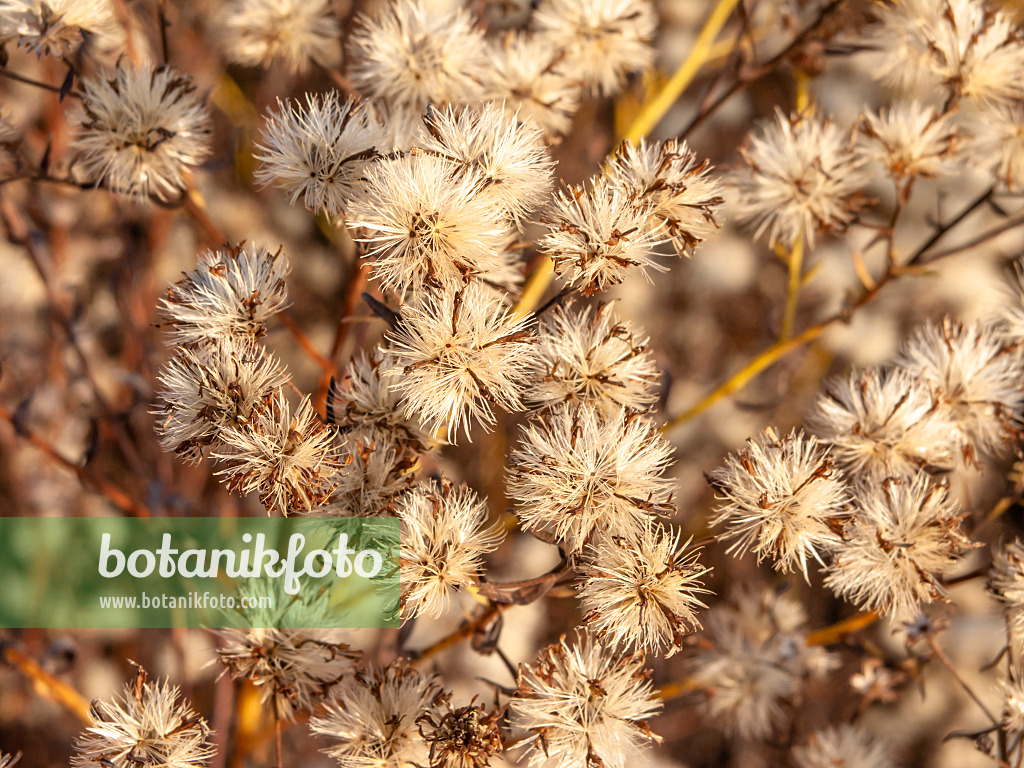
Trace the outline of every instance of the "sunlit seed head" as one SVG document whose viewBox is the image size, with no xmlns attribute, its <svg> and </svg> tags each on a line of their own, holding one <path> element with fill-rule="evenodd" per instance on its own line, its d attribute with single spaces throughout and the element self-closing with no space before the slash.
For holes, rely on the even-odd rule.
<svg viewBox="0 0 1024 768">
<path fill-rule="evenodd" d="M 293 73 L 304 73 L 314 61 L 325 67 L 337 67 L 341 61 L 338 21 L 333 14 L 329 0 L 229 0 L 218 19 L 220 36 L 229 60 L 245 66 L 266 67 L 277 61 L 283 62 Z"/>
</svg>

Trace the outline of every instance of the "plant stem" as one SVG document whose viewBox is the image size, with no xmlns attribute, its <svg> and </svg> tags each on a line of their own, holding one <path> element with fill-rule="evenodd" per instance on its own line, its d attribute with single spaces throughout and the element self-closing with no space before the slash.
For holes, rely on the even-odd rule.
<svg viewBox="0 0 1024 768">
<path fill-rule="evenodd" d="M 800 288 L 802 283 L 803 271 L 804 239 L 802 235 L 798 235 L 789 254 L 788 263 L 788 272 L 789 278 L 783 319 L 779 338 L 780 342 L 784 342 L 791 337 L 795 321 Z"/>
</svg>

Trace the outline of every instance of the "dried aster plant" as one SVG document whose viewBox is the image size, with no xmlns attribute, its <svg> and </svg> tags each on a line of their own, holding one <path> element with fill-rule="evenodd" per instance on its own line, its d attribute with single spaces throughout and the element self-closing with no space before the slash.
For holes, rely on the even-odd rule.
<svg viewBox="0 0 1024 768">
<path fill-rule="evenodd" d="M 229 629 L 221 631 L 222 644 L 217 650 L 217 659 L 235 679 L 248 679 L 260 689 L 262 703 L 272 702 L 275 716 L 283 720 L 293 720 L 296 713 L 313 711 L 323 701 L 328 692 L 353 670 L 358 654 L 341 640 L 341 633 L 335 630 L 299 629 L 284 629 L 271 626 L 266 628 Z"/>
<path fill-rule="evenodd" d="M 364 172 L 384 143 L 384 130 L 373 110 L 365 104 L 341 99 L 335 90 L 323 95 L 306 94 L 305 105 L 298 101 L 278 102 L 277 111 L 270 111 L 255 157 L 261 164 L 254 175 L 258 182 L 265 184 L 274 183 L 288 193 L 293 204 L 301 198 L 304 206 L 314 212 L 322 211 L 331 219 L 345 216 L 346 204 L 362 190 Z"/>
<path fill-rule="evenodd" d="M 441 714 L 431 711 L 417 719 L 420 733 L 430 746 L 429 768 L 486 768 L 490 763 L 491 758 L 501 753 L 503 748 L 500 726 L 505 711 L 499 709 L 489 711 L 482 706 L 474 703 L 456 709 L 451 706 L 450 695 L 446 693 L 441 696 L 446 710 Z"/>
<path fill-rule="evenodd" d="M 680 544 L 680 531 L 672 532 L 658 524 L 647 524 L 635 541 L 604 535 L 588 546 L 580 573 L 579 599 L 586 614 L 583 620 L 599 639 L 609 644 L 655 653 L 667 651 L 670 656 L 681 648 L 684 635 L 700 628 L 696 610 L 706 607 L 698 595 L 709 593 L 702 585 L 701 578 L 709 571 L 698 563 L 699 551 L 689 549 L 689 541 Z"/>
<path fill-rule="evenodd" d="M 326 67 L 336 66 L 340 63 L 341 51 L 338 41 L 339 25 L 328 0 L 228 0 L 218 18 L 220 35 L 228 57 L 231 61 L 247 66 L 269 66 L 276 60 L 283 61 L 292 72 L 301 73 L 308 70 L 312 61 Z"/>
<path fill-rule="evenodd" d="M 760 561 L 769 556 L 778 571 L 800 570 L 807 577 L 808 556 L 823 564 L 822 553 L 838 545 L 850 498 L 846 485 L 827 450 L 816 439 L 794 431 L 782 438 L 769 427 L 755 439 L 749 440 L 747 450 L 727 457 L 724 465 L 713 472 L 709 479 L 723 503 L 711 524 L 727 527 L 720 537 L 724 540 L 735 539 L 728 552 L 754 552 Z"/>
<path fill-rule="evenodd" d="M 402 536 L 400 563 L 401 598 L 404 618 L 422 615 L 437 618 L 447 610 L 452 592 L 456 589 L 475 585 L 479 575 L 482 556 L 498 547 L 504 533 L 500 525 L 485 527 L 488 514 L 487 504 L 468 488 L 430 482 L 416 486 L 395 501 L 394 512 L 401 522 Z"/>
<path fill-rule="evenodd" d="M 186 273 L 183 278 L 168 288 L 166 297 L 161 300 L 161 309 L 174 340 L 182 344 L 198 343 L 222 337 L 259 339 L 266 333 L 266 321 L 287 305 L 287 292 L 284 279 L 291 269 L 282 251 L 272 252 L 263 247 L 239 245 L 216 251 L 203 251 L 199 256 L 196 268 Z"/>
<path fill-rule="evenodd" d="M 617 319 L 611 304 L 603 304 L 596 307 L 558 307 L 543 319 L 538 332 L 537 359 L 526 397 L 533 408 L 553 408 L 565 404 L 585 404 L 610 414 L 622 408 L 644 410 L 656 402 L 660 375 L 653 357 L 648 350 L 649 338 L 631 323 Z"/>
<path fill-rule="evenodd" d="M 445 428 L 449 442 L 463 429 L 468 439 L 471 422 L 478 422 L 486 428 L 495 424 L 495 407 L 513 411 L 523 410 L 520 395 L 534 359 L 532 317 L 514 316 L 510 309 L 474 282 L 460 290 L 426 295 L 420 303 L 403 306 L 398 327 L 387 334 L 387 345 L 382 351 L 389 366 L 383 373 L 391 380 L 391 386 L 401 394 L 405 418 L 416 418 L 432 432 Z"/>
<path fill-rule="evenodd" d="M 308 397 L 304 398 L 294 414 L 282 391 L 278 390 L 267 406 L 260 409 L 248 423 L 230 426 L 220 432 L 222 447 L 212 456 L 223 461 L 225 466 L 218 472 L 229 490 L 243 496 L 255 491 L 269 514 L 276 511 L 286 515 L 293 511 L 309 511 L 328 502 L 335 487 L 332 477 L 338 470 L 334 441 L 335 431 L 320 420 Z"/>
<path fill-rule="evenodd" d="M 85 182 L 103 184 L 115 193 L 138 199 L 171 200 L 188 187 L 190 169 L 202 163 L 209 155 L 210 118 L 207 109 L 195 92 L 196 87 L 190 77 L 167 66 L 137 68 L 121 63 L 110 76 L 83 80 L 80 107 L 73 136 L 75 164 Z"/>
<path fill-rule="evenodd" d="M 1017 539 L 993 549 L 993 568 L 989 578 L 989 586 L 1001 604 L 1006 621 L 1009 640 L 1017 664 L 1024 660 L 1024 543 Z"/>
<path fill-rule="evenodd" d="M 837 550 L 825 581 L 826 586 L 865 609 L 877 611 L 894 622 L 909 622 L 917 617 L 923 604 L 945 599 L 946 593 L 938 578 L 957 563 L 960 554 L 974 545 L 959 529 L 964 516 L 945 488 L 922 471 L 910 478 L 890 478 L 878 484 L 863 488 L 857 498 L 858 510 L 847 531 L 843 546 Z"/>
<path fill-rule="evenodd" d="M 341 768 L 407 768 L 411 765 L 429 766 L 431 748 L 416 724 L 425 717 L 437 721 L 444 717 L 444 698 L 440 679 L 435 675 L 421 673 L 401 660 L 382 669 L 368 669 L 345 679 L 335 688 L 323 714 L 310 719 L 312 732 L 326 737 L 333 743 L 324 752 L 337 760 Z"/>
<path fill-rule="evenodd" d="M 671 447 L 649 420 L 638 414 L 624 411 L 606 417 L 590 407 L 566 407 L 531 420 L 523 429 L 519 445 L 510 458 L 509 496 L 519 502 L 516 510 L 524 529 L 552 536 L 569 552 L 578 553 L 596 531 L 633 540 L 638 535 L 644 522 L 655 516 L 670 514 L 674 509 L 671 503 L 674 481 L 664 475 L 671 459 Z"/>
<path fill-rule="evenodd" d="M 866 139 L 865 153 L 880 164 L 893 179 L 913 177 L 932 177 L 956 170 L 951 161 L 957 131 L 951 115 L 918 101 L 895 104 L 889 108 L 867 114 L 863 121 L 861 130 Z"/>
<path fill-rule="evenodd" d="M 622 653 L 605 646 L 583 630 L 570 645 L 565 638 L 541 651 L 536 662 L 520 666 L 517 690 L 509 702 L 511 725 L 528 733 L 516 746 L 524 748 L 530 766 L 573 768 L 621 768 L 644 744 L 661 739 L 651 732 L 644 721 L 658 712 L 662 706 L 648 681 L 643 656 Z"/>
<path fill-rule="evenodd" d="M 89 711 L 90 725 L 77 739 L 70 765 L 80 768 L 200 768 L 213 756 L 214 750 L 209 740 L 211 732 L 205 720 L 194 711 L 188 703 L 181 700 L 179 690 L 165 682 L 149 682 L 145 671 L 140 666 L 134 682 L 126 685 L 120 698 L 110 702 L 94 701 Z"/>
<path fill-rule="evenodd" d="M 114 12 L 114 4 L 109 0 L 0 0 L 0 45 L 10 40 L 40 56 L 63 57 L 73 55 L 86 40 L 93 41 L 100 49 L 111 49 L 118 43 L 120 30 Z"/>
</svg>

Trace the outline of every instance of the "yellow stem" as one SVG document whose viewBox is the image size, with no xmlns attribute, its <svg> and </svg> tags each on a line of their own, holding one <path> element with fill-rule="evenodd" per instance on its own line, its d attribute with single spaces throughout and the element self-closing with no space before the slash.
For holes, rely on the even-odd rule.
<svg viewBox="0 0 1024 768">
<path fill-rule="evenodd" d="M 818 336 L 826 329 L 824 323 L 810 327 L 795 337 L 777 342 L 760 354 L 743 368 L 714 390 L 688 409 L 668 421 L 661 429 L 662 433 L 667 433 L 698 415 L 708 408 L 744 386 L 758 374 L 779 360 Z"/>
<path fill-rule="evenodd" d="M 554 275 L 554 263 L 549 257 L 543 256 L 541 262 L 530 276 L 526 283 L 521 297 L 515 308 L 514 316 L 518 318 L 530 313 L 538 306 Z"/>
<path fill-rule="evenodd" d="M 716 38 L 736 7 L 738 0 L 719 0 L 700 33 L 690 53 L 662 89 L 651 99 L 647 101 L 625 135 L 626 139 L 635 142 L 650 132 L 673 105 L 707 60 L 712 51 Z"/>
<path fill-rule="evenodd" d="M 810 646 L 820 646 L 832 644 L 842 639 L 848 634 L 873 625 L 881 617 L 874 611 L 866 611 L 854 615 L 829 626 L 811 633 L 806 638 L 806 644 Z"/>
<path fill-rule="evenodd" d="M 810 91 L 809 86 L 812 78 L 802 70 L 797 69 L 794 75 L 796 86 L 796 111 L 801 114 L 805 112 L 810 105 Z"/>
<path fill-rule="evenodd" d="M 785 308 L 780 335 L 780 341 L 785 341 L 791 336 L 795 321 L 798 300 L 802 279 L 804 247 L 804 239 L 802 235 L 798 235 L 790 252 L 788 260 L 789 270 L 789 277 Z"/>
<path fill-rule="evenodd" d="M 687 678 L 679 681 L 670 682 L 657 688 L 656 693 L 658 697 L 665 701 L 676 699 L 688 693 L 699 689 L 700 685 L 692 679 Z"/>
</svg>

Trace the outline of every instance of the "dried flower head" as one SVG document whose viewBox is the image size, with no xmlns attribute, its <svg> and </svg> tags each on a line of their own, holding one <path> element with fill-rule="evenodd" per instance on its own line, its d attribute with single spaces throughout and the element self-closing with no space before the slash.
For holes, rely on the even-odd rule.
<svg viewBox="0 0 1024 768">
<path fill-rule="evenodd" d="M 580 99 L 578 86 L 561 71 L 561 54 L 547 38 L 519 33 L 509 33 L 500 43 L 489 46 L 489 76 L 486 82 L 488 97 L 524 121 L 530 120 L 548 136 L 562 135 L 568 133 Z"/>
<path fill-rule="evenodd" d="M 395 501 L 394 512 L 401 522 L 402 542 L 400 561 L 401 598 L 404 618 L 421 615 L 437 618 L 447 611 L 453 591 L 476 583 L 484 554 L 497 548 L 503 536 L 501 525 L 485 527 L 488 515 L 487 505 L 469 488 L 431 482 L 418 485 Z"/>
<path fill-rule="evenodd" d="M 264 335 L 267 320 L 287 305 L 285 278 L 291 267 L 281 251 L 271 252 L 262 246 L 246 247 L 239 245 L 222 250 L 201 252 L 195 269 L 185 273 L 183 278 L 167 289 L 167 295 L 160 303 L 174 340 L 181 344 L 200 343 L 213 338 L 258 339 Z"/>
<path fill-rule="evenodd" d="M 457 290 L 474 277 L 486 278 L 489 272 L 502 266 L 500 254 L 507 240 L 509 228 L 501 207 L 482 193 L 484 181 L 474 174 L 460 174 L 456 165 L 445 158 L 423 154 L 411 154 L 377 161 L 367 168 L 363 195 L 350 206 L 350 226 L 364 228 L 374 276 L 383 286 L 416 297 L 427 287 Z"/>
<path fill-rule="evenodd" d="M 322 211 L 330 218 L 344 217 L 349 200 L 362 192 L 362 177 L 369 162 L 373 160 L 384 143 L 384 130 L 371 109 L 364 104 L 341 99 L 334 90 L 325 95 L 306 94 L 306 104 L 289 101 L 283 104 L 279 100 L 277 111 L 269 114 L 255 157 L 262 163 L 254 177 L 262 184 L 274 183 L 288 193 L 292 204 L 301 198 L 305 207 L 314 212 Z"/>
<path fill-rule="evenodd" d="M 313 515 L 366 517 L 388 514 L 392 502 L 409 488 L 415 479 L 416 456 L 404 447 L 391 441 L 386 434 L 371 429 L 359 428 L 345 433 L 344 440 L 337 453 L 338 471 L 328 481 L 335 487 L 329 504 L 309 510 Z"/>
<path fill-rule="evenodd" d="M 0 43 L 11 40 L 41 56 L 64 57 L 73 55 L 85 40 L 92 40 L 103 50 L 112 49 L 118 41 L 120 29 L 114 14 L 114 8 L 111 0 L 0 0 Z"/>
<path fill-rule="evenodd" d="M 532 25 L 536 35 L 561 52 L 564 57 L 560 65 L 571 79 L 587 85 L 593 93 L 611 95 L 620 89 L 629 73 L 642 71 L 651 65 L 654 55 L 651 43 L 656 31 L 657 19 L 652 6 L 647 0 L 542 0 L 532 15 Z"/>
<path fill-rule="evenodd" d="M 584 295 L 600 292 L 622 282 L 633 266 L 647 277 L 647 270 L 665 271 L 666 267 L 656 260 L 656 247 L 667 239 L 667 231 L 651 231 L 647 209 L 636 209 L 630 196 L 604 177 L 595 177 L 588 188 L 572 186 L 556 194 L 551 207 L 546 215 L 549 231 L 538 243 L 540 249 L 551 257 L 557 275 L 565 275 L 571 286 L 581 288 Z"/>
<path fill-rule="evenodd" d="M 643 721 L 660 711 L 661 704 L 648 681 L 643 656 L 623 654 L 601 644 L 584 631 L 578 634 L 574 644 L 569 645 L 565 638 L 541 651 L 536 663 L 520 665 L 518 688 L 509 703 L 511 725 L 529 733 L 516 746 L 525 747 L 530 768 L 623 768 L 642 746 L 659 738 L 650 732 Z"/>
<path fill-rule="evenodd" d="M 209 740 L 210 731 L 205 720 L 195 712 L 187 702 L 180 700 L 179 690 L 165 682 L 148 683 L 146 672 L 139 666 L 135 681 L 126 685 L 120 698 L 113 701 L 94 701 L 89 712 L 90 724 L 75 742 L 75 751 L 70 764 L 77 768 L 200 768 L 213 756 L 214 750 Z"/>
<path fill-rule="evenodd" d="M 956 170 L 950 161 L 953 154 L 957 131 L 950 114 L 915 100 L 899 103 L 889 108 L 867 114 L 862 123 L 862 133 L 866 139 L 865 153 L 880 164 L 893 179 L 918 176 L 933 177 Z"/>
<path fill-rule="evenodd" d="M 812 116 L 787 116 L 778 111 L 773 121 L 762 123 L 759 133 L 750 135 L 748 145 L 740 151 L 745 165 L 732 177 L 738 194 L 735 206 L 739 220 L 755 228 L 755 238 L 768 233 L 769 244 L 791 248 L 800 239 L 813 248 L 816 232 L 843 228 L 853 221 L 857 205 L 857 194 L 868 181 L 863 170 L 864 158 L 855 149 L 850 134 L 831 122 Z"/>
<path fill-rule="evenodd" d="M 195 92 L 196 88 L 191 78 L 167 66 L 136 68 L 121 63 L 110 77 L 89 78 L 82 82 L 82 96 L 72 143 L 76 158 L 75 163 L 85 181 L 105 185 L 115 193 L 138 199 L 170 200 L 188 187 L 188 170 L 202 163 L 210 154 L 210 121 L 207 109 Z"/>
<path fill-rule="evenodd" d="M 792 757 L 797 768 L 835 768 L 839 766 L 846 768 L 894 768 L 895 763 L 886 744 L 861 728 L 846 724 L 813 733 L 807 744 L 793 748 Z"/>
<path fill-rule="evenodd" d="M 823 649 L 806 646 L 803 628 L 807 618 L 802 606 L 790 596 L 769 591 L 741 588 L 733 593 L 730 603 L 716 606 L 706 615 L 707 628 L 704 639 L 691 661 L 691 677 L 708 695 L 705 704 L 709 720 L 729 734 L 746 738 L 765 739 L 784 724 L 787 704 L 797 697 L 804 677 L 823 674 L 833 663 Z"/>
<path fill-rule="evenodd" d="M 199 463 L 207 447 L 218 446 L 220 430 L 231 425 L 243 425 L 249 423 L 258 409 L 263 407 L 289 379 L 273 357 L 250 340 L 235 342 L 228 337 L 191 348 L 181 347 L 157 376 L 162 388 L 159 399 L 160 407 L 154 414 L 163 417 L 157 428 L 162 448 L 175 453 L 189 464 Z"/>
<path fill-rule="evenodd" d="M 224 447 L 212 456 L 225 461 L 225 467 L 218 472 L 229 490 L 243 496 L 255 491 L 269 514 L 276 511 L 286 515 L 293 510 L 308 511 L 327 502 L 334 489 L 332 477 L 338 470 L 334 441 L 335 431 L 320 420 L 308 397 L 304 398 L 293 416 L 289 404 L 282 391 L 278 389 L 274 398 L 247 423 L 228 427 L 219 434 Z"/>
<path fill-rule="evenodd" d="M 879 8 L 880 27 L 870 28 L 871 43 L 884 53 L 878 60 L 878 78 L 912 93 L 932 93 L 943 99 L 968 98 L 977 103 L 1008 103 L 1024 96 L 1024 83 L 1018 75 L 1024 66 L 1024 49 L 1016 23 L 1007 11 L 993 9 L 983 0 L 904 0 Z"/>
<path fill-rule="evenodd" d="M 400 660 L 382 669 L 370 669 L 346 678 L 337 686 L 322 715 L 312 718 L 310 724 L 312 732 L 328 737 L 334 744 L 323 751 L 337 760 L 341 768 L 408 768 L 413 765 L 429 765 L 429 746 L 417 727 L 417 721 L 425 717 L 439 719 L 444 716 L 442 683 L 436 675 L 421 673 Z"/>
<path fill-rule="evenodd" d="M 730 553 L 754 552 L 759 562 L 766 557 L 773 559 L 775 568 L 784 572 L 799 569 L 807 577 L 807 560 L 809 556 L 824 564 L 821 554 L 838 544 L 850 497 L 841 474 L 836 470 L 831 455 L 813 437 L 794 431 L 782 438 L 770 427 L 755 439 L 749 439 L 747 450 L 728 456 L 723 466 L 711 473 L 710 480 L 722 504 L 711 524 L 727 527 L 719 538 L 737 540 L 728 548 Z"/>
<path fill-rule="evenodd" d="M 419 425 L 402 414 L 400 393 L 391 386 L 391 380 L 384 373 L 392 364 L 378 353 L 368 354 L 362 353 L 351 360 L 345 371 L 345 378 L 333 388 L 328 413 L 343 432 L 365 430 L 368 435 L 378 434 L 404 452 L 424 452 L 430 443 L 430 438 Z"/>
<path fill-rule="evenodd" d="M 993 328 L 977 322 L 967 325 L 945 318 L 941 324 L 929 324 L 919 329 L 910 341 L 905 344 L 896 363 L 911 376 L 931 386 L 937 396 L 965 457 L 970 459 L 980 454 L 997 455 L 1003 451 L 1024 406 L 1024 389 L 1021 385 L 1021 361 L 1014 344 L 1010 343 Z"/>
<path fill-rule="evenodd" d="M 887 479 L 880 484 L 863 487 L 858 495 L 860 509 L 848 528 L 843 546 L 837 550 L 825 581 L 826 586 L 865 610 L 875 610 L 895 622 L 910 622 L 920 614 L 922 604 L 945 599 L 945 591 L 938 578 L 957 563 L 959 554 L 974 545 L 960 530 L 960 524 L 965 515 L 948 495 L 946 487 L 937 484 L 926 473 L 920 472 L 911 478 Z"/>
<path fill-rule="evenodd" d="M 663 475 L 671 461 L 672 448 L 649 420 L 626 410 L 607 417 L 589 406 L 563 408 L 532 419 L 523 429 L 518 446 L 510 458 L 509 496 L 520 504 L 516 511 L 525 530 L 542 532 L 554 537 L 568 552 L 579 552 L 595 532 L 602 531 L 614 537 L 635 539 L 645 522 L 653 516 L 670 514 L 674 510 L 671 500 L 675 481 Z"/>
<path fill-rule="evenodd" d="M 429 768 L 486 768 L 493 756 L 501 753 L 503 746 L 499 727 L 504 714 L 502 710 L 487 711 L 484 707 L 472 703 L 468 706 L 452 709 L 450 697 L 446 696 L 443 701 L 446 711 L 439 715 L 433 712 L 424 715 L 417 720 L 421 734 L 430 746 Z"/>
<path fill-rule="evenodd" d="M 1005 290 L 1003 301 L 996 306 L 996 316 L 1001 325 L 1000 330 L 1012 346 L 1024 347 L 1024 257 L 1013 263 L 1013 276 Z"/>
<path fill-rule="evenodd" d="M 952 468 L 957 445 L 951 426 L 944 418 L 944 413 L 931 389 L 899 368 L 873 369 L 852 372 L 847 376 L 828 380 L 808 419 L 812 429 L 822 440 L 831 443 L 831 455 L 850 479 L 877 482 L 891 476 L 908 476 L 923 468 L 942 471 Z"/>
<path fill-rule="evenodd" d="M 229 60 L 245 66 L 266 67 L 275 61 L 282 60 L 294 74 L 306 72 L 312 61 L 329 68 L 340 65 L 341 56 L 338 21 L 333 14 L 329 0 L 229 0 L 222 12 L 219 31 Z"/>
<path fill-rule="evenodd" d="M 342 641 L 342 634 L 336 630 L 270 628 L 229 629 L 221 631 L 222 644 L 217 650 L 217 659 L 235 679 L 248 679 L 261 690 L 261 703 L 273 702 L 275 716 L 284 720 L 293 720 L 296 713 L 313 711 L 336 684 L 354 669 L 354 661 L 360 656 Z"/>
<path fill-rule="evenodd" d="M 710 175 L 711 167 L 708 161 L 700 161 L 684 141 L 648 142 L 642 138 L 638 146 L 626 140 L 618 148 L 609 167 L 609 174 L 613 185 L 619 187 L 638 208 L 649 210 L 651 219 L 650 230 L 664 225 L 678 254 L 693 253 L 697 245 L 716 233 L 721 225 L 716 216 L 716 211 L 723 203 L 721 183 Z"/>
<path fill-rule="evenodd" d="M 383 374 L 392 378 L 392 387 L 402 394 L 405 417 L 420 419 L 432 433 L 445 426 L 449 442 L 462 428 L 468 439 L 471 422 L 476 421 L 488 428 L 495 423 L 495 406 L 511 411 L 523 410 L 519 392 L 524 388 L 534 357 L 531 317 L 514 317 L 511 310 L 472 282 L 462 290 L 425 295 L 421 303 L 404 307 L 398 327 L 388 334 L 385 355 L 391 366 Z"/>
<path fill-rule="evenodd" d="M 705 607 L 698 595 L 709 592 L 702 587 L 701 578 L 709 571 L 698 562 L 699 550 L 688 550 L 689 541 L 680 544 L 680 531 L 671 532 L 659 524 L 647 524 L 635 541 L 609 536 L 600 536 L 586 548 L 579 594 L 582 607 L 587 612 L 583 620 L 601 641 L 647 652 L 672 654 L 680 649 L 684 635 L 700 628 L 696 609 Z"/>
<path fill-rule="evenodd" d="M 993 569 L 989 578 L 989 587 L 1001 603 L 1006 620 L 1011 648 L 1015 659 L 1024 658 L 1024 543 L 1017 539 L 993 549 Z"/>
<path fill-rule="evenodd" d="M 476 73 L 486 71 L 485 42 L 469 13 L 460 8 L 444 10 L 426 0 L 405 0 L 387 4 L 375 19 L 361 15 L 350 38 L 351 67 L 350 75 L 355 88 L 362 94 L 376 101 L 395 103 L 422 113 L 428 105 L 463 104 L 479 101 L 483 89 Z"/>
<path fill-rule="evenodd" d="M 509 115 L 502 106 L 491 103 L 478 108 L 428 110 L 423 120 L 423 127 L 417 144 L 418 148 L 450 161 L 465 175 L 476 180 L 477 196 L 492 203 L 518 225 L 548 197 L 552 184 L 552 162 L 544 145 L 542 133 L 536 126 L 519 122 L 516 115 Z"/>
<path fill-rule="evenodd" d="M 647 350 L 648 338 L 630 322 L 618 320 L 610 304 L 602 304 L 595 308 L 557 307 L 542 321 L 538 334 L 538 361 L 526 395 L 527 403 L 536 408 L 551 408 L 566 404 L 586 404 L 610 414 L 624 407 L 639 410 L 647 409 L 657 400 L 660 375 L 654 358 Z"/>
<path fill-rule="evenodd" d="M 1009 191 L 1018 193 L 1024 190 L 1024 105 L 1016 103 L 1009 105 L 996 105 L 981 112 L 969 123 L 970 131 L 961 153 L 973 165 L 984 170 L 994 172 L 998 181 Z"/>
</svg>

